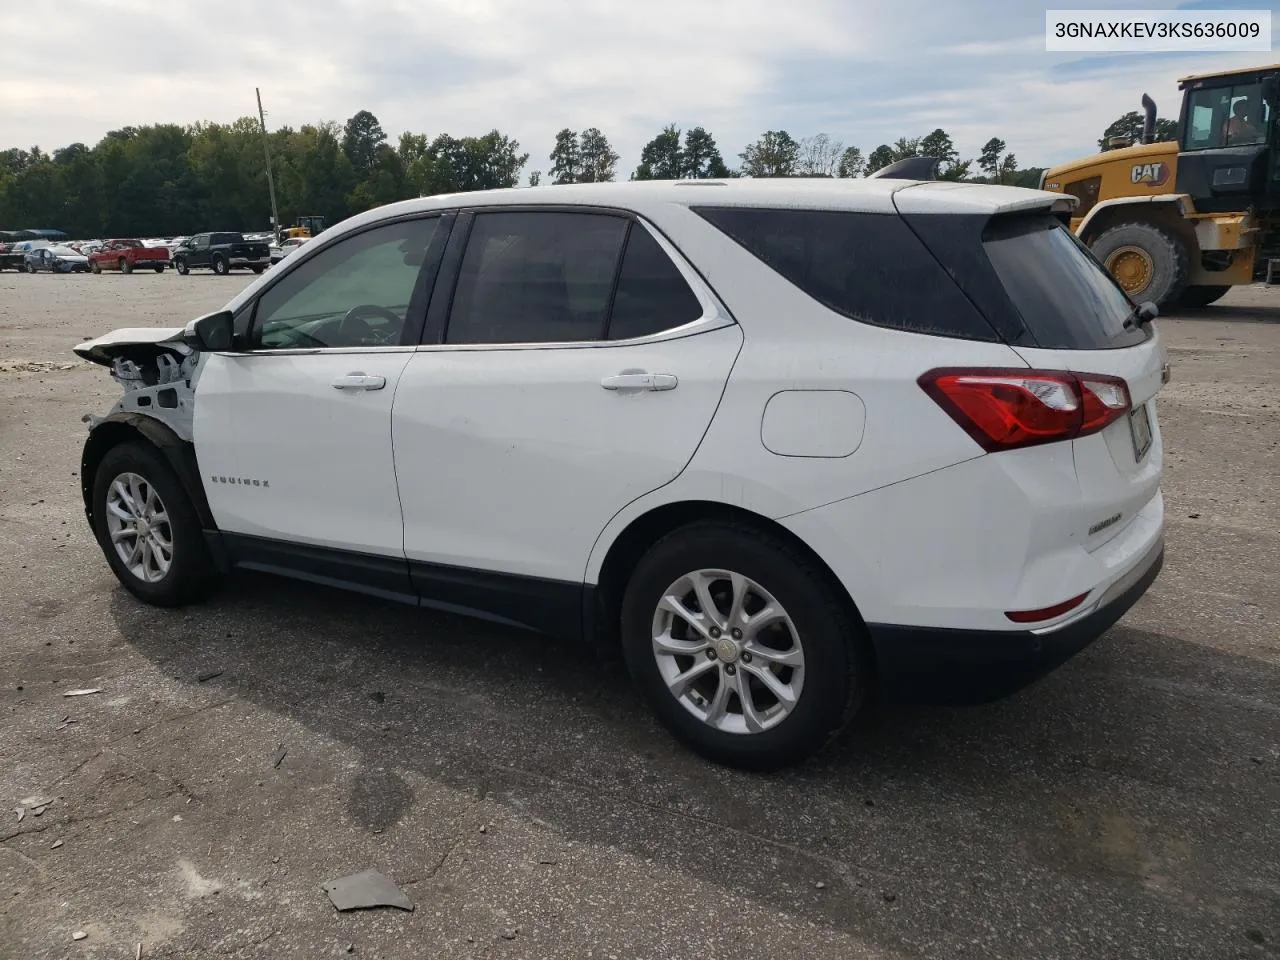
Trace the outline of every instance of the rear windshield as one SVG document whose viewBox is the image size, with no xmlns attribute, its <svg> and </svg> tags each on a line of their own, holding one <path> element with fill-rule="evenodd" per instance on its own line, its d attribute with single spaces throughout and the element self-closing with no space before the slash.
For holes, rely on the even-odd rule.
<svg viewBox="0 0 1280 960">
<path fill-rule="evenodd" d="M 231 244 L 244 242 L 244 237 L 238 233 L 220 233 L 211 235 L 211 244 Z"/>
<path fill-rule="evenodd" d="M 983 231 L 982 242 L 986 254 L 1015 310 L 1038 347 L 1065 349 L 1094 349 L 1126 345 L 1146 338 L 1145 332 L 1124 326 L 1135 306 L 1087 249 L 1057 218 L 1050 216 L 1021 216 L 993 219 Z"/>
<path fill-rule="evenodd" d="M 808 210 L 788 208 L 694 207 L 695 211 L 813 299 L 839 314 L 860 322 L 919 333 L 972 340 L 998 341 L 998 335 L 903 219 L 893 214 Z"/>
</svg>

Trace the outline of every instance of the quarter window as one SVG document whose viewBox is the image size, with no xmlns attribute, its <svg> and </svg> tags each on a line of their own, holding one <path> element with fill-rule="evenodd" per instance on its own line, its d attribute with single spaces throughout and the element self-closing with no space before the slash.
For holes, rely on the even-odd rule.
<svg viewBox="0 0 1280 960">
<path fill-rule="evenodd" d="M 440 220 L 436 217 L 387 224 L 347 237 L 299 264 L 258 298 L 250 346 L 259 349 L 392 346 L 402 344 L 408 313 L 429 291 L 423 272 L 435 270 L 436 258 L 427 254 Z"/>
<path fill-rule="evenodd" d="M 475 219 L 460 269 L 446 336 L 449 344 L 472 344 L 595 341 L 604 335 L 610 293 L 628 221 L 611 215 L 558 212 L 482 212 Z"/>
<path fill-rule="evenodd" d="M 633 224 L 629 233 L 608 329 L 608 340 L 620 340 L 650 335 L 690 323 L 700 318 L 703 313 L 702 305 L 678 269 L 649 231 L 639 224 Z"/>
</svg>

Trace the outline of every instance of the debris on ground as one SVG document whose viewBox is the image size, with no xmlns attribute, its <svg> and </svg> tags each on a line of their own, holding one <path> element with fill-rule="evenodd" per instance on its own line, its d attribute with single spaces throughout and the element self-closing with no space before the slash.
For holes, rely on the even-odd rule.
<svg viewBox="0 0 1280 960">
<path fill-rule="evenodd" d="M 273 767 L 278 769 L 283 761 L 283 760 L 287 754 L 287 749 L 282 745 L 278 748 L 278 752 L 274 762 Z"/>
<path fill-rule="evenodd" d="M 520 931 L 519 932 L 519 927 L 507 930 L 502 933 L 501 937 L 506 940 L 515 940 Z"/>
<path fill-rule="evenodd" d="M 197 682 L 204 683 L 223 675 L 224 671 L 220 670 L 215 671 L 202 674 L 197 677 Z"/>
<path fill-rule="evenodd" d="M 26 811 L 25 807 L 14 807 L 14 812 L 17 817 L 17 822 L 20 823 L 25 819 Z"/>
<path fill-rule="evenodd" d="M 47 798 L 37 795 L 20 801 L 21 805 L 26 811 L 30 811 L 32 815 L 37 817 L 41 816 L 50 805 L 54 802 L 53 798 Z M 20 814 L 19 821 L 24 818 Z"/>
<path fill-rule="evenodd" d="M 90 695 L 100 693 L 102 692 L 101 688 L 89 688 L 85 689 L 72 690 L 64 693 L 64 697 L 76 697 Z"/>
<path fill-rule="evenodd" d="M 75 941 L 81 941 L 87 938 L 88 934 L 82 931 L 77 931 L 72 934 L 72 939 Z"/>
<path fill-rule="evenodd" d="M 345 911 L 386 906 L 413 912 L 414 905 L 407 895 L 388 878 L 376 870 L 369 870 L 337 879 L 324 884 L 323 888 L 338 911 Z"/>
<path fill-rule="evenodd" d="M 54 841 L 51 845 L 51 849 L 57 849 L 64 845 L 64 841 L 61 839 Z"/>
</svg>

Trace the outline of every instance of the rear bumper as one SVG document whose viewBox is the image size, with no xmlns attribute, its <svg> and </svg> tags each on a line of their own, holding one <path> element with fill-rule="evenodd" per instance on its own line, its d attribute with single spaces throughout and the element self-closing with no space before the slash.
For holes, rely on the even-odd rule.
<svg viewBox="0 0 1280 960">
<path fill-rule="evenodd" d="M 233 267 L 244 267 L 269 266 L 271 261 L 269 256 L 263 259 L 244 257 L 233 257 L 229 258 L 229 265 Z"/>
<path fill-rule="evenodd" d="M 961 705 L 986 703 L 1009 696 L 1053 671 L 1102 635 L 1132 607 L 1158 577 L 1164 562 L 1163 536 L 1133 566 L 1106 590 L 1092 611 L 1062 625 L 1042 631 L 992 631 L 868 624 L 884 699 L 895 702 Z"/>
</svg>

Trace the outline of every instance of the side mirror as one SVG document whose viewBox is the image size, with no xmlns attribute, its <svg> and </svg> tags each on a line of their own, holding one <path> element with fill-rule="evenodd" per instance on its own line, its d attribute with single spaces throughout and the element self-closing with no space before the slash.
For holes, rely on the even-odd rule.
<svg viewBox="0 0 1280 960">
<path fill-rule="evenodd" d="M 206 352 L 223 352 L 232 351 L 234 344 L 234 321 L 232 313 L 224 310 L 206 315 L 191 321 L 184 330 L 183 340 L 191 347 Z"/>
<path fill-rule="evenodd" d="M 1137 317 L 1140 323 L 1147 323 L 1157 318 L 1159 314 L 1158 308 L 1155 303 L 1149 301 L 1145 301 L 1138 307 Z"/>
</svg>

